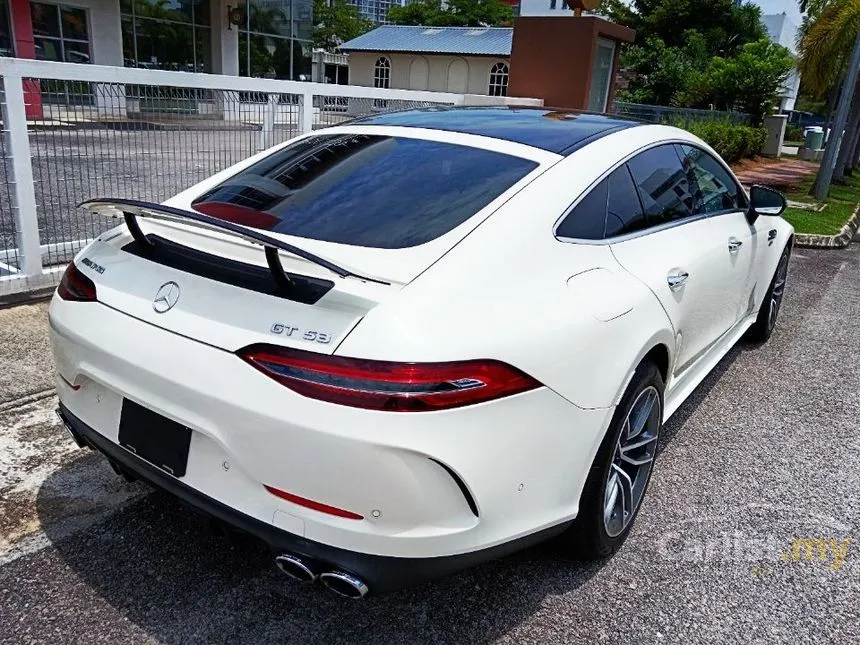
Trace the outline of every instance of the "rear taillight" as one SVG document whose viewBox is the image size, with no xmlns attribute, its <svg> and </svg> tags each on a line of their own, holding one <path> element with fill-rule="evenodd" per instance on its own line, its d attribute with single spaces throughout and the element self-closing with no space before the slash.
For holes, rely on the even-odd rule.
<svg viewBox="0 0 860 645">
<path fill-rule="evenodd" d="M 539 382 L 514 367 L 495 360 L 471 360 L 459 362 L 427 363 L 401 363 L 331 356 L 267 345 L 254 345 L 239 351 L 240 357 L 271 378 L 300 394 L 311 398 L 354 407 L 377 410 L 407 412 L 441 410 L 469 405 L 504 397 L 541 387 Z"/>
<path fill-rule="evenodd" d="M 96 287 L 92 280 L 86 276 L 76 267 L 74 263 L 70 263 L 64 273 L 57 290 L 57 293 L 61 299 L 69 301 L 88 302 L 96 301 Z"/>
</svg>

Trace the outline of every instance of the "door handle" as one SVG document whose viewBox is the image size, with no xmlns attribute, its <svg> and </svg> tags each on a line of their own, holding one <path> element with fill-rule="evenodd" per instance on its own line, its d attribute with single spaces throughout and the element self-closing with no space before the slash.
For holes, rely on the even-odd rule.
<svg viewBox="0 0 860 645">
<path fill-rule="evenodd" d="M 735 254 L 739 251 L 743 244 L 742 241 L 734 237 L 730 237 L 728 241 L 728 249 L 731 254 Z"/>
<path fill-rule="evenodd" d="M 675 291 L 684 286 L 689 277 L 689 273 L 679 269 L 671 271 L 667 276 L 667 284 L 671 290 Z"/>
</svg>

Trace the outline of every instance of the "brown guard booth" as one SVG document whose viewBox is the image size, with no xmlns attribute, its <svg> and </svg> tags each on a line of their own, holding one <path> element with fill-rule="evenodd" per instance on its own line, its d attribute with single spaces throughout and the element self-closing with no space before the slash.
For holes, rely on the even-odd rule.
<svg viewBox="0 0 860 645">
<path fill-rule="evenodd" d="M 565 17 L 518 17 L 514 24 L 508 95 L 543 99 L 546 106 L 605 112 L 614 99 L 614 83 L 617 72 L 620 43 L 634 41 L 636 31 L 594 16 Z"/>
</svg>

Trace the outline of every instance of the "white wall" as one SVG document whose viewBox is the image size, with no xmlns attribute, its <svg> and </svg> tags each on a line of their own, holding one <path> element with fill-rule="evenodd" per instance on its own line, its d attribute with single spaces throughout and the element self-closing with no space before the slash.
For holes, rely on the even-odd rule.
<svg viewBox="0 0 860 645">
<path fill-rule="evenodd" d="M 486 95 L 488 91 L 490 70 L 495 63 L 502 61 L 509 63 L 508 58 L 427 54 L 423 55 L 411 54 L 384 54 L 391 61 L 391 76 L 390 87 L 394 89 L 427 89 L 431 91 L 458 91 L 463 88 L 449 88 L 449 71 L 455 60 L 465 62 L 467 69 L 466 93 Z M 351 52 L 349 56 L 349 76 L 351 84 L 372 87 L 373 83 L 375 62 L 383 53 Z M 417 88 L 410 87 L 410 77 L 413 81 L 422 76 L 413 65 L 414 59 L 423 59 L 428 64 L 427 87 Z"/>
<path fill-rule="evenodd" d="M 547 16 L 551 17 L 562 16 L 573 16 L 573 11 L 566 6 L 562 0 L 556 0 L 554 9 L 552 0 L 520 0 L 520 16 Z"/>
<path fill-rule="evenodd" d="M 119 0 L 73 0 L 62 4 L 87 9 L 89 33 L 91 47 L 91 60 L 92 64 L 123 66 L 123 59 Z"/>
<path fill-rule="evenodd" d="M 753 0 L 753 4 L 758 5 L 762 10 L 762 15 L 786 14 L 789 20 L 796 25 L 801 25 L 802 18 L 797 0 Z"/>
</svg>

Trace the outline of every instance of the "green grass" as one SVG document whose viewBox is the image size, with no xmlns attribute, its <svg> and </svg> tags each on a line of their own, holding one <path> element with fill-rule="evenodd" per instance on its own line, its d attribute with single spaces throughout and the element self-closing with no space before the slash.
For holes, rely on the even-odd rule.
<svg viewBox="0 0 860 645">
<path fill-rule="evenodd" d="M 806 234 L 834 235 L 838 233 L 853 214 L 860 201 L 860 173 L 847 178 L 847 183 L 843 185 L 833 184 L 824 209 L 820 212 L 788 207 L 782 216 L 795 227 L 797 233 Z M 809 203 L 815 203 L 814 198 L 809 194 L 814 178 L 810 177 L 801 182 L 796 190 L 786 193 L 786 198 L 790 200 Z"/>
<path fill-rule="evenodd" d="M 782 146 L 799 147 L 797 148 L 803 147 L 804 143 L 803 141 L 784 141 Z"/>
</svg>

